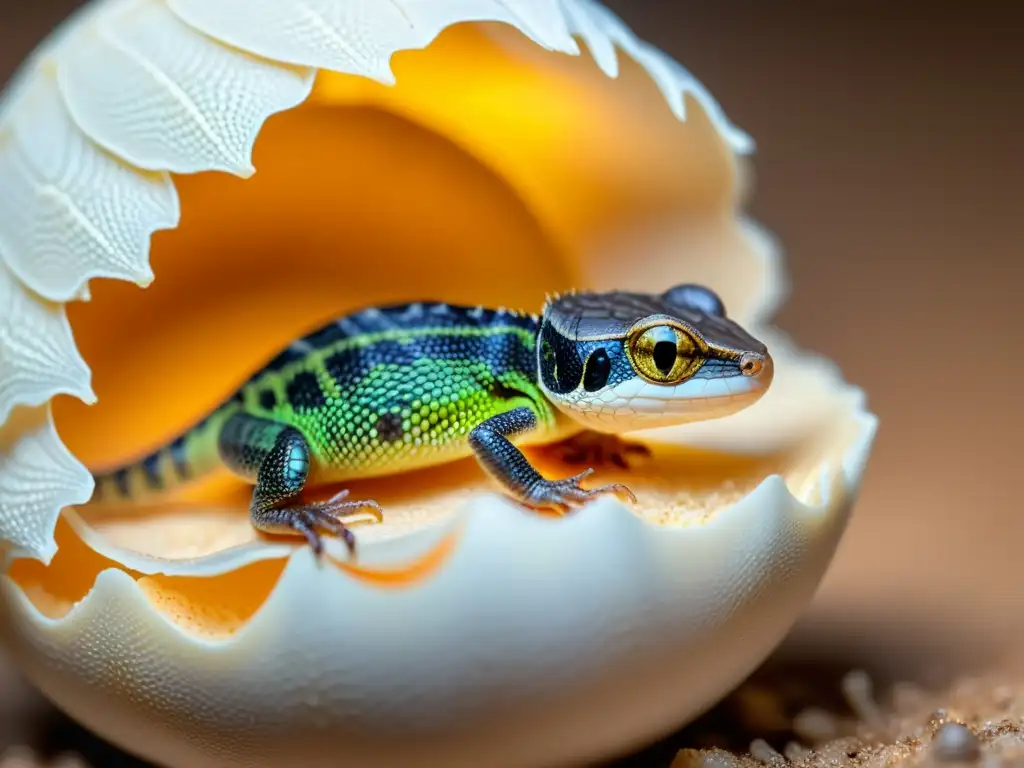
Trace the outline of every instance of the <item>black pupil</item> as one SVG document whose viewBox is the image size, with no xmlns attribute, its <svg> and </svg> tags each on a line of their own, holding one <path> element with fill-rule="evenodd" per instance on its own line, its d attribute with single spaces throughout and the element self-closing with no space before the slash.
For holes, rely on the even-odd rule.
<svg viewBox="0 0 1024 768">
<path fill-rule="evenodd" d="M 666 375 L 671 372 L 676 360 L 677 352 L 677 348 L 675 343 L 670 341 L 660 341 L 655 344 L 653 351 L 653 360 L 659 371 Z"/>
<path fill-rule="evenodd" d="M 605 386 L 611 371 L 611 361 L 604 348 L 599 348 L 592 353 L 587 360 L 584 371 L 583 382 L 585 390 L 590 392 L 598 390 Z"/>
</svg>

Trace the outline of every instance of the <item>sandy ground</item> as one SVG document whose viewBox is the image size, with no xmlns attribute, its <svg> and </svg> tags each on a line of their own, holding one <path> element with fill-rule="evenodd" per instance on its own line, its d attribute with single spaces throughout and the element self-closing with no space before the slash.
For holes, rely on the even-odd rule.
<svg viewBox="0 0 1024 768">
<path fill-rule="evenodd" d="M 1024 765 L 1024 677 L 1003 668 L 986 675 L 960 676 L 927 687 L 915 682 L 874 677 L 867 672 L 787 659 L 785 647 L 747 682 L 703 718 L 669 738 L 641 752 L 608 764 L 606 768 L 739 768 L 789 765 L 795 768 L 822 768 L 842 766 L 943 765 L 981 765 L 985 768 Z M 0 768 L 60 767 L 65 768 L 143 768 L 150 765 L 122 753 L 49 708 L 7 668 L 2 680 L 4 696 L 0 704 Z"/>
</svg>

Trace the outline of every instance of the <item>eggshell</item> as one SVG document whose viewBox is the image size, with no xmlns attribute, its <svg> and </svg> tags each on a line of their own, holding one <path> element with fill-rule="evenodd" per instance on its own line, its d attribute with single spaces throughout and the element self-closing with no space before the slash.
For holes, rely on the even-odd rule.
<svg viewBox="0 0 1024 768">
<path fill-rule="evenodd" d="M 753 147 L 696 79 L 591 0 L 413 2 L 96 0 L 69 20 L 29 60 L 0 103 L 0 535 L 6 546 L 6 571 L 0 582 L 0 636 L 33 682 L 70 715 L 131 752 L 174 766 L 385 765 L 558 765 L 608 757 L 672 730 L 714 703 L 770 653 L 814 592 L 845 526 L 877 426 L 859 390 L 846 384 L 831 362 L 802 353 L 769 323 L 786 287 L 778 249 L 768 236 L 735 214 L 740 179 L 734 156 Z M 184 498 L 122 514 L 86 506 L 93 483 L 80 458 L 165 427 L 223 376 L 321 309 L 423 288 L 439 272 L 459 292 L 483 302 L 563 285 L 653 289 L 698 280 L 719 287 L 733 315 L 770 343 L 776 383 L 757 405 L 722 420 L 631 435 L 653 453 L 628 471 L 600 470 L 638 493 L 635 509 L 607 497 L 558 520 L 523 510 L 499 495 L 472 461 L 362 487 L 388 509 L 385 524 L 359 527 L 360 560 L 350 563 L 335 541 L 320 562 L 299 542 L 263 539 L 248 525 L 244 492 L 201 507 Z M 465 230 L 519 244 L 511 280 L 485 279 L 467 235 L 438 231 L 430 214 L 416 218 L 423 256 L 407 254 L 383 286 L 345 283 L 374 260 L 325 250 L 342 198 L 351 206 L 409 170 L 391 165 L 351 189 L 325 188 L 323 177 L 353 179 L 377 158 L 379 130 L 445 181 L 438 189 L 470 206 Z M 261 243 L 284 221 L 318 245 L 302 255 L 322 284 L 269 268 Z M 248 264 L 229 295 L 189 244 L 246 238 Z M 172 355 L 196 328 L 220 337 L 195 343 L 220 364 L 182 367 Z M 124 403 L 94 420 L 53 398 L 95 403 L 95 391 L 123 395 Z M 251 311 L 266 274 L 282 314 L 267 318 Z M 217 299 L 187 325 L 169 312 L 204 293 Z M 125 347 L 108 341 L 121 324 L 156 342 Z M 338 113 L 356 144 L 344 151 L 330 144 Z M 534 458 L 549 475 L 569 472 L 553 451 Z M 108 278 L 149 287 L 144 295 L 106 290 Z M 404 233 L 395 227 L 360 242 L 364 248 Z M 224 265 L 240 255 L 213 250 Z"/>
</svg>

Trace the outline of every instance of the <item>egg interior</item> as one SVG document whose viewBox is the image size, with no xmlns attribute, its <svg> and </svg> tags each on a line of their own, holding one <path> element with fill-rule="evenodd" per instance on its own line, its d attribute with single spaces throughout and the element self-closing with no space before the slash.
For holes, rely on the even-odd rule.
<svg viewBox="0 0 1024 768">
<path fill-rule="evenodd" d="M 76 342 L 92 372 L 97 405 L 61 396 L 52 403 L 57 431 L 72 453 L 90 467 L 136 458 L 199 418 L 293 337 L 346 312 L 378 302 L 434 299 L 537 311 L 546 293 L 574 287 L 613 287 L 658 290 L 681 281 L 705 281 L 721 293 L 735 316 L 754 318 L 775 280 L 767 250 L 731 216 L 738 192 L 734 158 L 698 103 L 688 99 L 685 122 L 672 115 L 648 73 L 626 58 L 616 81 L 603 75 L 586 53 L 576 58 L 540 51 L 504 27 L 456 25 L 425 50 L 397 54 L 392 61 L 398 84 L 391 88 L 357 77 L 322 72 L 307 103 L 268 119 L 255 145 L 252 179 L 211 172 L 176 176 L 182 223 L 153 237 L 151 261 L 156 280 L 145 289 L 122 281 L 92 281 L 89 300 L 66 307 Z M 201 635 L 216 637 L 234 632 L 267 600 L 296 542 L 262 538 L 247 521 L 249 487 L 224 474 L 169 497 L 165 504 L 114 509 L 84 507 L 64 515 L 56 531 L 59 551 L 50 565 L 18 560 L 9 574 L 43 615 L 58 619 L 87 595 L 99 573 L 112 567 L 130 574 L 167 618 Z M 812 504 L 821 456 L 798 438 L 812 434 L 821 442 L 820 418 L 783 443 L 764 433 L 753 450 L 726 450 L 648 439 L 652 454 L 627 470 L 600 467 L 601 481 L 627 483 L 639 498 L 633 512 L 656 526 L 699 525 L 777 473 L 798 498 Z M 350 485 L 354 497 L 376 498 L 386 510 L 386 522 L 357 529 L 366 554 L 356 565 L 339 556 L 335 565 L 382 588 L 411 587 L 440 567 L 458 541 L 458 508 L 471 497 L 499 494 L 474 461 L 467 460 L 432 470 Z M 580 471 L 544 448 L 530 452 L 539 469 L 552 478 Z M 226 552 L 244 553 L 227 565 L 186 573 L 165 563 L 199 562 Z M 437 533 L 403 549 L 382 546 L 424 531 Z M 838 451 L 849 444 L 851 431 L 829 429 Z M 799 387 L 776 397 L 800 400 Z M 524 55 L 539 66 L 521 66 Z"/>
<path fill-rule="evenodd" d="M 389 55 L 428 28 L 397 19 L 369 27 L 357 43 L 380 44 L 374 72 L 390 62 L 398 85 L 305 69 L 359 24 L 281 26 L 287 2 L 231 12 L 232 0 L 98 0 L 41 54 L 0 105 L 0 156 L 11 217 L 0 219 L 0 300 L 22 324 L 0 322 L 0 401 L 0 519 L 13 545 L 0 584 L 0 640 L 39 689 L 79 722 L 126 749 L 163 765 L 414 765 L 549 764 L 604 758 L 667 733 L 709 706 L 765 659 L 813 594 L 842 533 L 872 440 L 875 420 L 830 363 L 802 353 L 769 325 L 785 281 L 776 248 L 737 213 L 742 181 L 732 153 L 745 145 L 697 82 L 589 0 L 517 5 L 466 2 L 561 37 L 570 28 L 593 52 L 574 57 L 544 50 L 510 25 L 456 24 L 424 49 Z M 775 361 L 775 383 L 758 404 L 729 418 L 626 436 L 650 449 L 624 469 L 600 463 L 593 481 L 626 483 L 639 498 L 634 507 L 607 496 L 564 518 L 527 511 L 504 497 L 471 458 L 426 471 L 350 484 L 353 496 L 378 500 L 386 520 L 358 527 L 359 559 L 351 562 L 337 540 L 319 560 L 300 539 L 261 537 L 248 521 L 249 487 L 224 473 L 153 505 L 76 506 L 90 485 L 77 460 L 95 468 L 137 458 L 197 420 L 280 348 L 305 330 L 369 303 L 430 299 L 538 310 L 546 292 L 569 288 L 661 290 L 681 282 L 705 282 L 721 294 L 731 315 L 768 343 Z M 551 446 L 530 449 L 531 459 L 550 478 L 579 472 Z M 437 19 L 456 6 L 412 3 L 408 11 Z M 397 5 L 370 6 L 361 18 L 387 19 Z"/>
</svg>

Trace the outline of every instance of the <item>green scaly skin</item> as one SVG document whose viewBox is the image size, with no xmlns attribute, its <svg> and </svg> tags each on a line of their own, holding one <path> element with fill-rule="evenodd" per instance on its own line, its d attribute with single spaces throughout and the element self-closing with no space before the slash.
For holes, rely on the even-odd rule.
<svg viewBox="0 0 1024 768">
<path fill-rule="evenodd" d="M 619 425 L 599 424 L 595 428 L 608 433 L 663 420 L 665 408 L 650 409 L 647 397 L 634 395 L 647 359 L 645 379 L 666 392 L 690 380 L 750 375 L 740 367 L 743 361 L 768 359 L 764 348 L 728 319 L 715 295 L 697 286 L 680 286 L 671 294 L 573 294 L 547 302 L 542 317 L 501 310 L 421 303 L 367 309 L 342 318 L 292 343 L 201 422 L 139 461 L 96 475 L 95 502 L 135 501 L 164 493 L 223 467 L 254 486 L 250 512 L 253 525 L 262 532 L 304 536 L 317 553 L 322 552 L 321 530 L 340 537 L 354 550 L 354 536 L 343 520 L 364 509 L 381 519 L 377 502 L 346 500 L 346 490 L 324 503 L 300 503 L 303 490 L 353 479 L 405 472 L 474 455 L 506 492 L 529 507 L 568 510 L 607 492 L 633 499 L 631 491 L 618 483 L 585 490 L 580 483 L 592 470 L 561 480 L 544 479 L 516 446 L 557 442 L 585 431 L 595 418 Z M 631 344 L 641 323 L 664 316 L 703 341 L 697 349 L 680 340 L 677 359 L 696 361 L 684 379 L 651 368 L 652 354 Z M 700 406 L 667 421 L 672 423 L 713 416 L 712 409 Z M 597 333 L 581 334 L 573 320 L 584 316 Z M 612 451 L 612 460 L 622 465 L 621 452 Z M 587 442 L 576 459 L 588 459 Z M 715 343 L 713 331 L 730 343 Z"/>
</svg>

